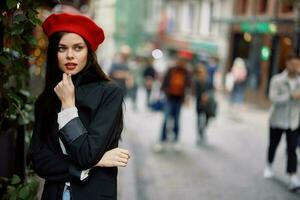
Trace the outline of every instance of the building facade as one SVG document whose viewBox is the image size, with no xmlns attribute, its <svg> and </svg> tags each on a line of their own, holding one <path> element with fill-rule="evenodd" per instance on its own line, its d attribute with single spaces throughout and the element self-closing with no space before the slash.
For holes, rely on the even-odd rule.
<svg viewBox="0 0 300 200">
<path fill-rule="evenodd" d="M 233 18 L 221 19 L 219 21 L 230 25 L 231 29 L 230 37 L 229 54 L 226 67 L 226 71 L 230 71 L 233 61 L 236 57 L 240 57 L 246 60 L 248 71 L 246 100 L 267 108 L 269 104 L 267 95 L 271 77 L 285 69 L 285 59 L 287 55 L 293 48 L 293 43 L 295 36 L 295 22 L 297 14 L 292 5 L 284 3 L 280 0 L 235 0 L 234 7 Z"/>
<path fill-rule="evenodd" d="M 226 60 L 228 44 L 227 36 L 229 27 L 221 23 L 213 23 L 214 19 L 218 19 L 222 17 L 231 17 L 233 4 L 233 0 L 154 0 L 148 3 L 148 15 L 145 29 L 155 42 L 157 47 L 164 49 L 177 51 L 178 50 L 187 50 L 192 52 L 197 60 L 206 60 L 212 57 L 218 58 L 220 62 L 220 66 L 224 66 Z"/>
</svg>

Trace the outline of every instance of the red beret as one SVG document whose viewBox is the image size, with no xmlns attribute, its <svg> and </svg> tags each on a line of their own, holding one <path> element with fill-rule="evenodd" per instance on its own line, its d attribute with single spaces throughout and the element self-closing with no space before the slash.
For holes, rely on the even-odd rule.
<svg viewBox="0 0 300 200">
<path fill-rule="evenodd" d="M 183 50 L 182 50 L 178 52 L 178 57 L 183 58 L 189 60 L 191 60 L 193 57 L 193 53 L 189 51 Z"/>
<path fill-rule="evenodd" d="M 86 41 L 88 41 L 94 51 L 97 49 L 98 45 L 102 43 L 105 40 L 104 31 L 89 18 L 85 16 L 76 14 L 62 13 L 58 13 L 60 14 L 52 14 L 43 22 L 42 26 L 45 34 L 49 37 L 54 33 L 57 32 L 70 32 L 78 34 L 83 37 Z"/>
</svg>

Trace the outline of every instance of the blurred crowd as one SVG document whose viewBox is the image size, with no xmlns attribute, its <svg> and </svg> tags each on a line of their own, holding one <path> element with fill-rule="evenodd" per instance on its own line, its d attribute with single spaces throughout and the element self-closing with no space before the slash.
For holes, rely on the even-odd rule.
<svg viewBox="0 0 300 200">
<path fill-rule="evenodd" d="M 214 78 L 218 68 L 217 58 L 211 58 L 207 60 L 200 61 L 196 63 L 192 62 L 194 54 L 185 50 L 178 51 L 170 55 L 164 55 L 167 65 L 164 67 L 151 55 L 133 55 L 129 46 L 122 46 L 112 63 L 108 72 L 111 78 L 119 84 L 126 94 L 127 98 L 132 101 L 133 110 L 137 110 L 137 92 L 139 88 L 143 88 L 146 93 L 146 100 L 145 105 L 150 110 L 163 112 L 164 118 L 161 133 L 160 142 L 155 146 L 155 150 L 159 152 L 163 150 L 166 142 L 171 138 L 175 149 L 178 148 L 178 139 L 180 127 L 179 119 L 182 105 L 192 102 L 196 102 L 195 107 L 197 115 L 197 120 L 199 136 L 197 143 L 200 144 L 205 141 L 205 130 L 210 119 L 216 116 L 217 108 L 217 103 L 215 97 L 215 83 Z M 165 68 L 162 72 L 161 68 Z M 155 51 L 161 51 L 157 49 Z"/>
<path fill-rule="evenodd" d="M 215 118 L 218 112 L 218 103 L 215 95 L 219 80 L 218 80 L 218 59 L 213 57 L 208 59 L 195 61 L 192 53 L 185 50 L 180 50 L 164 56 L 166 67 L 160 66 L 153 55 L 133 55 L 129 46 L 123 46 L 111 64 L 109 72 L 111 78 L 116 81 L 126 94 L 126 97 L 131 101 L 132 109 L 138 112 L 137 99 L 138 97 L 137 92 L 139 88 L 143 89 L 146 93 L 146 101 L 144 105 L 151 111 L 159 111 L 163 113 L 163 119 L 160 134 L 158 141 L 152 149 L 156 152 L 162 152 L 171 145 L 172 149 L 176 151 L 181 151 L 179 139 L 180 131 L 180 114 L 183 105 L 188 105 L 193 101 L 195 110 L 197 122 L 197 139 L 196 144 L 201 145 L 205 143 L 207 135 L 206 130 L 211 119 Z M 269 94 L 269 98 L 272 105 L 269 125 L 270 129 L 269 134 L 269 144 L 267 150 L 266 167 L 263 174 L 264 178 L 269 178 L 273 177 L 272 165 L 274 160 L 276 150 L 281 138 L 282 134 L 286 134 L 287 154 L 287 169 L 286 171 L 290 178 L 289 189 L 294 192 L 300 188 L 300 182 L 297 176 L 297 145 L 300 149 L 299 129 L 300 115 L 300 81 L 299 77 L 300 67 L 300 58 L 295 54 L 291 54 L 286 61 L 286 69 L 281 73 L 272 78 Z M 230 110 L 235 117 L 238 117 L 238 113 L 241 109 L 244 102 L 245 91 L 247 79 L 247 65 L 244 59 L 238 57 L 234 61 L 230 71 L 226 74 L 225 81 L 225 88 L 230 95 Z"/>
</svg>

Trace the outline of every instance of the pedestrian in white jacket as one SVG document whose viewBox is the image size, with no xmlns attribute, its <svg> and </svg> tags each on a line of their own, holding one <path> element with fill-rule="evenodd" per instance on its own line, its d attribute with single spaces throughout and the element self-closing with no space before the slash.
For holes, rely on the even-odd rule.
<svg viewBox="0 0 300 200">
<path fill-rule="evenodd" d="M 285 133 L 286 137 L 287 151 L 287 167 L 286 171 L 290 179 L 289 188 L 292 192 L 300 188 L 300 182 L 296 175 L 297 171 L 297 156 L 296 152 L 298 132 L 300 119 L 300 81 L 299 77 L 300 63 L 299 57 L 296 54 L 292 53 L 288 55 L 286 62 L 286 69 L 282 72 L 272 77 L 269 92 L 269 98 L 272 103 L 269 125 L 270 130 L 269 133 L 269 142 L 267 160 L 267 164 L 264 173 L 264 178 L 271 178 L 273 175 L 272 166 L 277 148 L 283 134 Z"/>
</svg>

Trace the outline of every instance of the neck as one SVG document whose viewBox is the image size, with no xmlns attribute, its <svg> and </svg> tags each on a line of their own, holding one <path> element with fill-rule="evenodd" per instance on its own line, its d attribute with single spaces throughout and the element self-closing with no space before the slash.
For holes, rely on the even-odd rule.
<svg viewBox="0 0 300 200">
<path fill-rule="evenodd" d="M 297 74 L 293 73 L 288 73 L 288 77 L 291 78 L 296 78 L 297 76 Z"/>
</svg>

